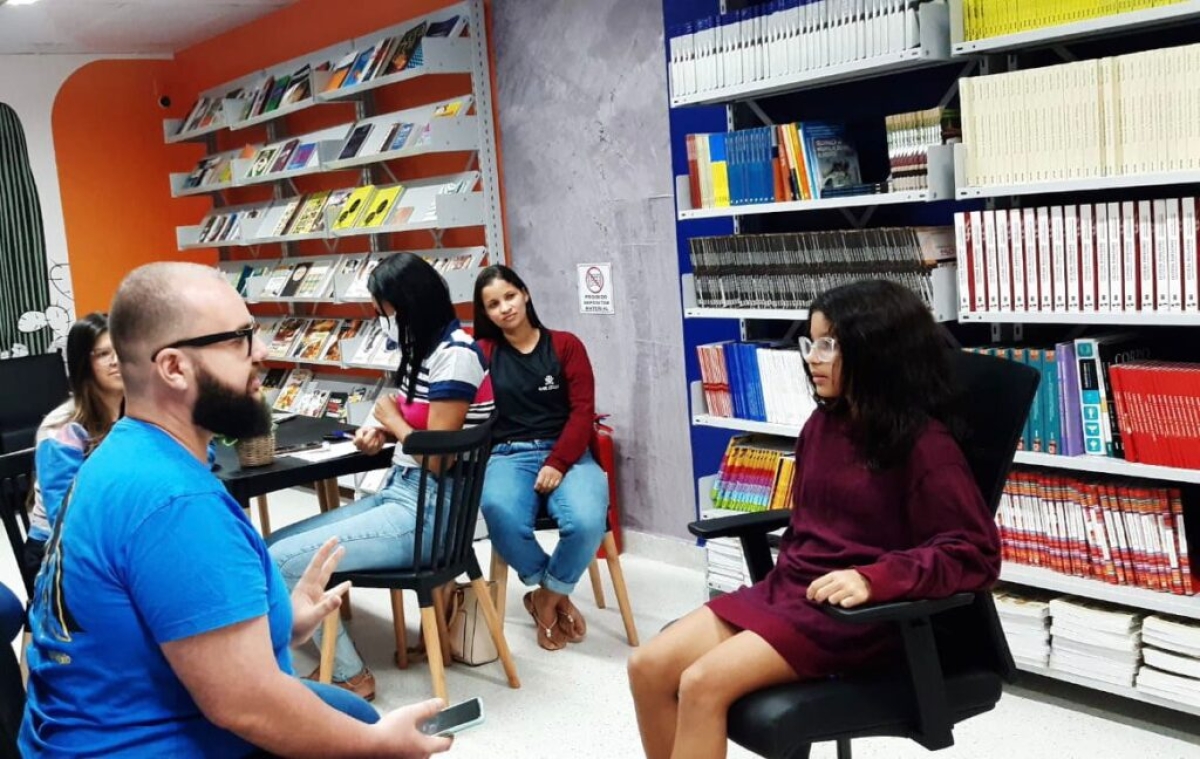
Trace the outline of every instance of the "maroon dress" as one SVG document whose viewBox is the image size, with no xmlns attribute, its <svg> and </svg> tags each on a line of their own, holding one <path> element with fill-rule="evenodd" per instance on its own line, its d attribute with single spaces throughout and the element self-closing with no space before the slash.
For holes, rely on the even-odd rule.
<svg viewBox="0 0 1200 759">
<path fill-rule="evenodd" d="M 871 472 L 854 449 L 845 419 L 819 409 L 805 425 L 796 445 L 796 480 L 791 521 L 783 536 L 777 564 L 762 582 L 709 601 L 714 614 L 737 628 L 756 632 L 784 657 L 801 679 L 812 679 L 869 667 L 888 655 L 899 643 L 893 624 L 850 625 L 831 618 L 805 597 L 808 584 L 828 572 L 855 567 L 871 584 L 871 603 L 905 599 L 937 598 L 991 586 L 1000 569 L 999 535 L 962 453 L 944 424 L 931 421 L 918 437 L 906 463 L 888 470 Z"/>
</svg>

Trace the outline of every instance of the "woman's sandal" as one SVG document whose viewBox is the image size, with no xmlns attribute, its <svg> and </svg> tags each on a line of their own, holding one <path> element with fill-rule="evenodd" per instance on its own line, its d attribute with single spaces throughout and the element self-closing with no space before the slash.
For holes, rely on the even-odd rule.
<svg viewBox="0 0 1200 759">
<path fill-rule="evenodd" d="M 537 631 L 537 638 L 539 646 L 546 650 L 555 651 L 562 649 L 566 644 L 562 637 L 561 631 L 557 623 L 547 626 L 543 624 L 537 615 L 536 607 L 533 601 L 534 590 L 524 594 L 523 601 L 524 606 L 534 620 Z"/>
<path fill-rule="evenodd" d="M 586 637 L 587 626 L 582 614 L 568 599 L 563 599 L 557 610 L 558 618 L 558 626 L 568 642 L 575 643 L 581 642 Z"/>
</svg>

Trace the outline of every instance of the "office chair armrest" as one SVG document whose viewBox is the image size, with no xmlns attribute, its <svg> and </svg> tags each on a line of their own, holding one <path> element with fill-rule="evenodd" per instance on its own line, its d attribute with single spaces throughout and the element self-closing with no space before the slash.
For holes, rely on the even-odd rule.
<svg viewBox="0 0 1200 759">
<path fill-rule="evenodd" d="M 790 510 L 772 510 L 696 521 L 689 524 L 688 529 L 693 535 L 705 539 L 711 539 L 729 537 L 744 537 L 756 534 L 763 534 L 786 526 L 791 516 Z"/>
<path fill-rule="evenodd" d="M 900 601 L 876 604 L 847 609 L 826 605 L 820 607 L 827 615 L 844 622 L 860 624 L 887 622 L 899 622 L 924 617 L 930 617 L 946 610 L 968 605 L 974 600 L 974 594 L 965 592 L 940 599 Z"/>
</svg>

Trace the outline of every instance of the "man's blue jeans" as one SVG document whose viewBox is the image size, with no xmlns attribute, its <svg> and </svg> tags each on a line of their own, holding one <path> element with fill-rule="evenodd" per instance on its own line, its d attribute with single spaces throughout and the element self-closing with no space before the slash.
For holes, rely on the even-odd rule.
<svg viewBox="0 0 1200 759">
<path fill-rule="evenodd" d="M 539 585 L 555 593 L 570 594 L 593 558 L 604 536 L 608 506 L 608 480 L 588 451 L 567 471 L 559 486 L 546 497 L 534 491 L 537 476 L 554 444 L 554 440 L 498 443 L 492 450 L 483 487 L 481 509 L 487 524 L 493 547 L 518 574 L 525 586 Z M 559 524 L 560 539 L 552 555 L 547 556 L 534 537 L 534 523 L 543 501 L 548 514 Z"/>
</svg>

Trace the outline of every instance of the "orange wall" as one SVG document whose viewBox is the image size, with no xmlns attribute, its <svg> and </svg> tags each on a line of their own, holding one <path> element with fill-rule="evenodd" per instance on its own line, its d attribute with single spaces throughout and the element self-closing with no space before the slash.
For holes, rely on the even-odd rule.
<svg viewBox="0 0 1200 759">
<path fill-rule="evenodd" d="M 189 171 L 205 150 L 194 144 L 166 145 L 163 140 L 163 118 L 184 118 L 200 92 L 244 75 L 451 5 L 447 0 L 358 0 L 351 14 L 333 0 L 301 0 L 273 14 L 178 53 L 173 61 L 136 60 L 95 62 L 79 70 L 62 87 L 54 105 L 53 126 L 77 313 L 106 308 L 121 277 L 140 264 L 157 260 L 216 261 L 216 251 L 178 252 L 174 227 L 199 223 L 211 204 L 206 198 L 171 199 L 168 174 Z M 376 108 L 380 113 L 470 92 L 470 76 L 428 76 L 377 91 Z M 286 132 L 296 134 L 354 120 L 353 107 L 347 104 L 316 106 L 287 118 Z M 392 163 L 392 169 L 401 180 L 458 172 L 466 166 L 467 154 L 406 159 Z M 296 182 L 301 193 L 352 184 L 349 173 L 300 178 Z M 220 150 L 266 139 L 264 127 L 219 134 Z M 484 244 L 482 229 L 448 230 L 442 242 L 448 247 Z M 434 246 L 427 232 L 392 236 L 392 249 L 418 249 Z M 269 198 L 269 186 L 241 190 L 230 200 L 244 202 Z M 343 239 L 337 252 L 365 250 L 366 238 L 353 243 Z M 319 241 L 298 246 L 301 254 L 327 252 Z M 259 255 L 267 258 L 280 256 L 279 246 L 264 246 Z M 157 105 L 160 95 L 169 95 L 173 104 L 166 110 Z"/>
</svg>

